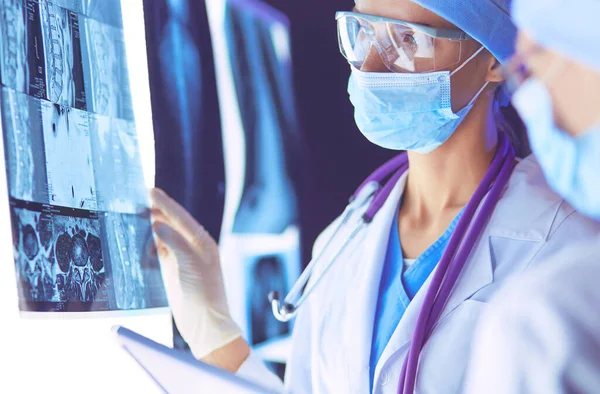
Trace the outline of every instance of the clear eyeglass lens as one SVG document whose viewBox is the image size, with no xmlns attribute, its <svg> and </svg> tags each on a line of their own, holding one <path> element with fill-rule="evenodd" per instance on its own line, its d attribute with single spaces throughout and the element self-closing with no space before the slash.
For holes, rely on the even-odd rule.
<svg viewBox="0 0 600 394">
<path fill-rule="evenodd" d="M 441 70 L 459 63 L 461 56 L 461 42 L 445 39 L 437 39 L 422 32 L 400 23 L 386 22 L 373 22 L 356 16 L 348 16 L 338 19 L 338 29 L 341 52 L 352 65 L 359 68 L 364 64 L 371 52 L 372 47 L 376 48 L 387 68 L 393 72 L 428 72 Z"/>
</svg>

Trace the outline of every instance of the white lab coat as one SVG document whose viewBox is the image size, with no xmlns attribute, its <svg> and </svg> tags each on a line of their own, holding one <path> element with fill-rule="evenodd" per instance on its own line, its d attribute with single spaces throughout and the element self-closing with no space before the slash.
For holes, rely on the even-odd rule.
<svg viewBox="0 0 600 394">
<path fill-rule="evenodd" d="M 600 259 L 598 252 L 599 237 L 594 244 L 587 242 L 574 244 L 538 268 L 530 271 L 508 284 L 489 305 L 478 326 L 475 338 L 467 387 L 469 393 L 510 393 L 514 394 L 535 393 L 553 394 L 566 393 L 600 393 Z"/>
<path fill-rule="evenodd" d="M 585 242 L 600 233 L 600 225 L 580 215 L 549 188 L 536 161 L 531 156 L 518 164 L 487 226 L 481 235 L 433 332 L 421 355 L 416 389 L 418 393 L 456 393 L 463 392 L 473 334 L 478 319 L 490 300 L 508 279 L 531 266 L 541 263 L 575 240 Z M 406 182 L 403 177 L 362 237 L 357 238 L 326 275 L 298 314 L 293 335 L 292 355 L 286 373 L 286 391 L 292 393 L 369 393 L 369 365 L 375 309 L 391 223 Z M 384 351 L 375 369 L 373 393 L 396 393 L 401 367 L 407 352 L 419 312 L 431 280 L 432 274 L 411 302 Z M 256 357 L 252 356 L 240 368 L 239 374 L 276 387 L 279 383 L 267 374 Z M 319 250 L 332 231 L 331 224 L 315 243 L 315 250 Z M 345 237 L 343 233 L 334 240 L 334 249 L 344 241 Z M 600 245 L 589 245 L 600 252 Z"/>
</svg>

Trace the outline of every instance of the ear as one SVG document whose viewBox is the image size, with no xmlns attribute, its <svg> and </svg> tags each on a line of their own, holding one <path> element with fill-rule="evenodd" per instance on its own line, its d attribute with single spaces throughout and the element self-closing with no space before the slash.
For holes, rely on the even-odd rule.
<svg viewBox="0 0 600 394">
<path fill-rule="evenodd" d="M 505 81 L 502 71 L 502 64 L 495 58 L 491 55 L 490 59 L 488 71 L 486 77 L 486 81 L 493 83 L 500 83 Z"/>
</svg>

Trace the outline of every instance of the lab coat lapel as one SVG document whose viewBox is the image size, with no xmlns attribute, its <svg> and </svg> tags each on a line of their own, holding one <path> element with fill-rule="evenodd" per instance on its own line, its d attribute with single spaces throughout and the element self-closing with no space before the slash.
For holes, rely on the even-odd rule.
<svg viewBox="0 0 600 394">
<path fill-rule="evenodd" d="M 347 302 L 349 306 L 345 322 L 351 328 L 344 330 L 344 349 L 352 349 L 348 356 L 348 374 L 352 392 L 362 393 L 369 392 L 369 365 L 373 331 L 375 313 L 380 283 L 392 222 L 394 220 L 400 197 L 405 187 L 407 174 L 404 174 L 397 183 L 392 192 L 369 226 L 365 237 L 362 242 L 363 248 L 352 257 L 353 262 L 348 267 L 354 271 L 350 285 L 354 287 L 349 289 Z"/>
<path fill-rule="evenodd" d="M 528 189 L 522 186 L 530 184 L 525 180 L 530 162 L 526 163 L 514 172 L 483 232 L 465 264 L 439 320 L 441 320 L 453 311 L 464 301 L 470 298 L 481 289 L 494 281 L 494 271 L 496 267 L 504 267 L 511 266 L 515 269 L 515 264 L 528 262 L 532 259 L 547 236 L 554 221 L 562 200 L 558 196 L 551 194 L 547 195 L 547 199 L 531 201 L 531 194 Z M 537 243 L 538 247 L 531 246 Z"/>
<path fill-rule="evenodd" d="M 457 284 L 442 314 L 442 317 L 453 310 L 462 302 L 483 287 L 492 282 L 493 276 L 490 254 L 489 235 L 485 232 L 480 239 L 482 239 L 476 247 L 462 272 Z M 393 357 L 397 357 L 397 353 L 404 358 L 412 338 L 418 317 L 423 305 L 426 293 L 431 286 L 431 282 L 435 272 L 437 272 L 437 266 L 410 303 L 386 347 L 378 363 L 375 373 L 375 383 L 379 380 L 380 371 L 387 361 Z M 471 262 L 477 262 L 475 265 Z M 392 378 L 396 379 L 397 375 Z"/>
<path fill-rule="evenodd" d="M 439 320 L 456 308 L 460 303 L 467 299 L 479 290 L 493 281 L 493 272 L 490 242 L 489 229 L 485 229 L 478 242 L 471 254 L 464 267 Z M 393 335 L 384 351 L 380 360 L 382 364 L 393 355 L 400 350 L 404 353 L 408 348 L 409 342 L 411 341 L 419 314 L 422 308 L 426 294 L 431 286 L 431 282 L 434 275 L 438 268 L 437 266 L 409 305 Z M 376 371 L 377 378 L 381 365 L 378 365 Z"/>
<path fill-rule="evenodd" d="M 494 212 L 465 265 L 439 320 L 443 320 L 463 302 L 494 281 L 494 269 L 498 268 L 515 270 L 514 264 L 527 264 L 538 251 L 539 247 L 531 247 L 531 243 L 539 243 L 540 248 L 550 230 L 562 200 L 551 193 L 546 199 L 531 201 L 531 194 L 525 186 L 530 187 L 531 180 L 527 181 L 528 172 L 534 171 L 536 163 L 528 159 L 513 175 L 508 187 Z M 383 353 L 375 370 L 375 381 L 377 381 L 382 366 L 398 352 L 404 357 L 412 337 L 418 316 L 423 304 L 425 296 L 431 285 L 433 272 L 411 302 Z M 521 204 L 514 204 L 517 200 Z"/>
</svg>

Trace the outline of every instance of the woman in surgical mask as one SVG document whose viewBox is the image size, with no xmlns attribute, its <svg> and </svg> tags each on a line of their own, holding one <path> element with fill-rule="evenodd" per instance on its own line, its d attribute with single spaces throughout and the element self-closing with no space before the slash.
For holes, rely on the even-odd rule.
<svg viewBox="0 0 600 394">
<path fill-rule="evenodd" d="M 594 243 L 576 243 L 557 254 L 541 251 L 546 263 L 511 282 L 497 296 L 482 319 L 474 343 L 468 393 L 600 393 L 600 286 L 600 259 L 598 249 L 600 235 Z M 598 0 L 577 0 L 567 1 L 516 0 L 514 4 L 515 19 L 520 29 L 517 55 L 507 68 L 508 79 L 514 92 L 513 102 L 527 125 L 532 147 L 552 188 L 583 213 L 596 221 L 600 220 L 600 31 L 597 27 L 600 4 Z"/>
<path fill-rule="evenodd" d="M 531 157 L 506 161 L 509 177 L 498 198 L 489 196 L 496 208 L 465 214 L 479 190 L 492 193 L 497 182 L 485 183 L 494 159 L 512 128 L 501 113 L 503 76 L 501 64 L 512 55 L 516 30 L 509 17 L 506 0 L 358 0 L 353 11 L 336 15 L 341 53 L 350 62 L 349 97 L 354 106 L 357 126 L 367 139 L 383 148 L 407 151 L 410 170 L 397 181 L 385 203 L 360 237 L 356 237 L 323 277 L 299 311 L 294 328 L 291 354 L 286 373 L 286 388 L 293 393 L 359 392 L 396 393 L 402 375 L 402 392 L 462 393 L 475 324 L 488 301 L 510 277 L 546 261 L 538 258 L 540 251 L 556 254 L 574 239 L 590 242 L 600 225 L 590 223 L 550 189 L 537 162 Z M 215 242 L 184 210 L 162 192 L 153 191 L 155 226 L 167 290 L 177 325 L 196 357 L 283 391 L 283 385 L 250 350 L 228 311 L 220 272 L 219 253 Z M 457 261 L 452 242 L 476 227 L 472 222 L 483 215 L 484 227 L 475 232 L 469 253 L 459 253 L 465 262 L 447 300 L 439 305 L 436 322 L 425 332 L 419 320 L 435 312 L 422 306 L 428 302 L 439 261 Z M 339 221 L 333 222 L 316 241 L 314 251 L 318 254 L 330 239 Z M 348 231 L 341 231 L 330 240 L 334 251 L 348 239 Z M 419 367 L 402 368 L 409 353 Z M 314 268 L 318 274 L 328 262 L 327 254 Z M 414 345 L 411 339 L 420 337 L 421 345 Z"/>
</svg>

